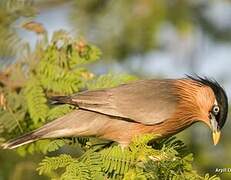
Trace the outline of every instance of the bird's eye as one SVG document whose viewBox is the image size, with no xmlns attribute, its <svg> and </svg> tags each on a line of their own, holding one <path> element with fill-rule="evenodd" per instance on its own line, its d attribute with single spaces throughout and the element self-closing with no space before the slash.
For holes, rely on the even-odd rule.
<svg viewBox="0 0 231 180">
<path fill-rule="evenodd" d="M 212 110 L 215 116 L 216 115 L 220 112 L 218 111 L 220 111 L 219 106 L 215 105 L 214 105 Z"/>
</svg>

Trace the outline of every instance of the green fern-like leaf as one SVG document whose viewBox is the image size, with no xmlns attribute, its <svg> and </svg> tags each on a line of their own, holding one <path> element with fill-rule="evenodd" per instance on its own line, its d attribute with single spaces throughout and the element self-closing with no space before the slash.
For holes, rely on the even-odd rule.
<svg viewBox="0 0 231 180">
<path fill-rule="evenodd" d="M 163 179 L 171 179 L 178 180 L 183 179 L 188 180 L 190 179 L 207 180 L 209 176 L 203 177 L 199 176 L 192 168 L 192 163 L 193 159 L 191 154 L 180 156 L 178 152 L 184 145 L 174 138 L 159 141 L 156 150 L 152 145 L 146 144 L 154 137 L 153 134 L 149 134 L 135 138 L 129 147 L 123 149 L 119 146 L 114 145 L 106 148 L 93 148 L 96 146 L 91 146 L 79 159 L 73 159 L 66 155 L 64 159 L 60 156 L 55 158 L 45 158 L 40 165 L 40 173 L 44 174 L 48 174 L 52 171 L 60 172 L 58 168 L 65 168 L 64 173 L 60 176 L 64 179 L 105 179 L 103 178 L 112 179 L 152 179 L 156 180 Z M 161 143 L 166 142 L 166 145 Z"/>
<path fill-rule="evenodd" d="M 39 162 L 39 167 L 36 169 L 38 170 L 40 175 L 43 174 L 48 174 L 52 172 L 53 170 L 57 170 L 59 168 L 63 168 L 76 161 L 76 160 L 71 157 L 70 155 L 62 154 L 62 155 L 55 157 L 45 157 L 45 160 L 44 158 L 40 164 Z"/>
<path fill-rule="evenodd" d="M 115 146 L 105 149 L 103 149 L 100 153 L 102 157 L 103 167 L 104 172 L 106 172 L 109 176 L 113 177 L 115 175 L 124 175 L 129 169 L 135 161 L 135 157 L 133 153 L 132 153 L 127 149 L 123 149 L 119 146 Z"/>
<path fill-rule="evenodd" d="M 34 124 L 38 124 L 39 121 L 44 122 L 46 120 L 49 108 L 48 108 L 47 104 L 47 100 L 43 89 L 40 82 L 35 78 L 31 78 L 27 84 L 26 88 L 25 89 L 25 95 L 30 116 L 34 123 Z"/>
<path fill-rule="evenodd" d="M 21 53 L 21 48 L 23 45 L 22 39 L 18 36 L 16 30 L 15 25 L 13 25 L 14 22 L 21 17 L 25 16 L 29 17 L 36 13 L 35 12 L 32 6 L 31 0 L 18 1 L 12 0 L 1 0 L 0 3 L 0 34 L 1 38 L 0 39 L 0 57 L 3 58 L 11 58 L 17 54 Z M 20 48 L 20 53 L 19 51 Z M 3 62 L 2 60 L 1 63 Z"/>
<path fill-rule="evenodd" d="M 48 113 L 48 120 L 52 120 L 62 116 L 72 111 L 74 107 L 73 107 L 70 105 L 69 105 L 63 104 L 65 105 L 61 105 L 51 108 Z"/>
<path fill-rule="evenodd" d="M 65 139 L 57 139 L 51 140 L 47 139 L 43 139 L 43 140 L 36 141 L 36 142 L 25 145 L 18 148 L 17 147 L 17 151 L 21 156 L 25 156 L 27 153 L 31 154 L 40 153 L 47 154 L 48 152 L 52 152 L 57 150 L 59 149 L 67 143 Z"/>
<path fill-rule="evenodd" d="M 101 51 L 95 46 L 91 45 L 85 45 L 84 50 L 83 48 L 83 52 L 78 52 L 78 50 L 72 50 L 70 62 L 71 67 L 75 67 L 77 65 L 82 65 L 91 63 L 99 59 L 101 55 Z"/>
<path fill-rule="evenodd" d="M 88 89 L 93 90 L 93 89 L 108 88 L 117 86 L 121 84 L 136 80 L 137 78 L 135 76 L 127 75 L 128 74 L 117 75 L 109 73 L 110 74 L 102 75 L 100 76 L 91 81 L 87 84 Z"/>
<path fill-rule="evenodd" d="M 220 178 L 215 175 L 211 176 L 207 173 L 204 178 L 204 180 L 222 180 Z"/>
<path fill-rule="evenodd" d="M 90 175 L 92 179 L 103 179 L 104 177 L 104 175 L 102 169 L 102 163 L 103 165 L 102 159 L 100 153 L 93 152 L 93 153 L 88 154 L 90 155 L 84 156 L 84 158 L 80 161 L 83 162 L 84 162 L 90 170 Z"/>
<path fill-rule="evenodd" d="M 70 94 L 74 92 L 77 92 L 79 88 L 80 79 L 73 72 L 65 70 L 58 66 L 51 64 L 47 63 L 43 61 L 43 62 L 40 63 L 38 70 L 38 76 L 41 81 L 43 87 L 48 90 L 52 90 L 54 92 L 62 93 L 66 94 Z"/>
<path fill-rule="evenodd" d="M 7 111 L 7 112 L 2 111 L 1 113 L 0 111 L 0 123 L 2 126 L 2 132 L 4 128 L 5 129 L 6 129 L 8 133 L 12 132 L 17 126 L 17 120 L 15 118 L 17 117 L 14 117 L 14 115 Z"/>
<path fill-rule="evenodd" d="M 6 99 L 7 105 L 5 109 L 0 109 L 0 122 L 2 129 L 2 133 L 4 129 L 9 133 L 11 133 L 16 129 L 18 129 L 21 134 L 23 130 L 21 125 L 25 118 L 27 107 L 26 109 L 25 99 L 22 95 L 21 93 L 12 92 L 8 92 L 5 96 L 6 96 Z"/>
<path fill-rule="evenodd" d="M 90 169 L 85 163 L 79 162 L 73 162 L 69 164 L 66 168 L 66 169 L 65 173 L 62 174 L 61 179 L 64 180 L 90 180 L 92 179 L 90 173 Z"/>
<path fill-rule="evenodd" d="M 66 141 L 63 139 L 56 139 L 58 140 L 53 140 L 46 146 L 45 147 L 44 149 L 43 147 L 43 153 L 51 152 L 55 151 L 59 149 L 66 144 Z"/>
</svg>

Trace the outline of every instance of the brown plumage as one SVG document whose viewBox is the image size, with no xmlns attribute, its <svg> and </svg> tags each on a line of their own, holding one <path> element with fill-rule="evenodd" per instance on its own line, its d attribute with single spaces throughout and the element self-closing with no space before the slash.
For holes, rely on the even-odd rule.
<svg viewBox="0 0 231 180">
<path fill-rule="evenodd" d="M 124 146 L 128 145 L 133 137 L 137 135 L 149 133 L 154 133 L 164 137 L 178 133 L 196 122 L 200 121 L 205 123 L 212 129 L 214 144 L 218 143 L 220 131 L 226 121 L 228 105 L 227 97 L 222 87 L 215 81 L 205 78 L 195 77 L 197 78 L 190 77 L 182 79 L 148 80 L 142 80 L 131 83 L 118 86 L 114 88 L 91 91 L 87 91 L 75 94 L 71 96 L 62 96 L 52 98 L 54 104 L 61 104 L 65 103 L 75 105 L 78 109 L 54 121 L 49 123 L 38 129 L 30 133 L 4 144 L 3 147 L 11 149 L 40 139 L 76 136 L 94 136 L 115 141 Z"/>
</svg>

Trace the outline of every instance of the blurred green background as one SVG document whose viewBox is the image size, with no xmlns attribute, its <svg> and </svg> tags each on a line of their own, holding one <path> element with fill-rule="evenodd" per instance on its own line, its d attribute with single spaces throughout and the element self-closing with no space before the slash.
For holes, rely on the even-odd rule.
<svg viewBox="0 0 231 180">
<path fill-rule="evenodd" d="M 49 38 L 55 30 L 65 29 L 76 37 L 83 38 L 96 45 L 102 50 L 103 54 L 102 60 L 90 66 L 93 72 L 99 74 L 107 72 L 126 73 L 134 74 L 142 78 L 153 78 L 157 77 L 170 78 L 182 77 L 186 74 L 190 74 L 195 73 L 212 77 L 224 85 L 229 97 L 231 96 L 231 1 L 227 0 L 119 0 L 93 0 L 89 1 L 83 0 L 38 0 L 34 1 L 18 0 L 0 0 L 0 65 L 1 69 L 21 58 L 25 49 L 25 42 L 29 42 L 30 46 L 33 48 L 36 42 L 40 40 L 40 33 L 46 30 Z M 196 124 L 191 127 L 177 136 L 184 141 L 189 148 L 194 153 L 195 159 L 194 167 L 202 174 L 208 172 L 211 174 L 216 174 L 216 168 L 231 168 L 231 152 L 230 133 L 231 123 L 229 119 L 223 130 L 221 141 L 216 147 L 212 145 L 211 133 L 203 124 Z M 13 151 L 4 151 L 0 150 L 0 180 L 11 179 L 45 179 L 45 177 L 38 176 L 35 170 L 38 163 L 42 158 L 38 155 L 24 158 L 19 156 Z M 41 23 L 41 26 L 30 29 L 26 24 L 32 21 Z M 217 174 L 223 179 L 231 179 L 231 173 Z"/>
</svg>

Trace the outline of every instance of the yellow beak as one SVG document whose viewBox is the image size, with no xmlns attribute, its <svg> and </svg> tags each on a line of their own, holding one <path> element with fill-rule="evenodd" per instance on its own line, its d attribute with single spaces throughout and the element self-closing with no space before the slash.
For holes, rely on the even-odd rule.
<svg viewBox="0 0 231 180">
<path fill-rule="evenodd" d="M 214 131 L 213 134 L 213 141 L 214 145 L 217 145 L 220 139 L 220 131 Z"/>
</svg>

